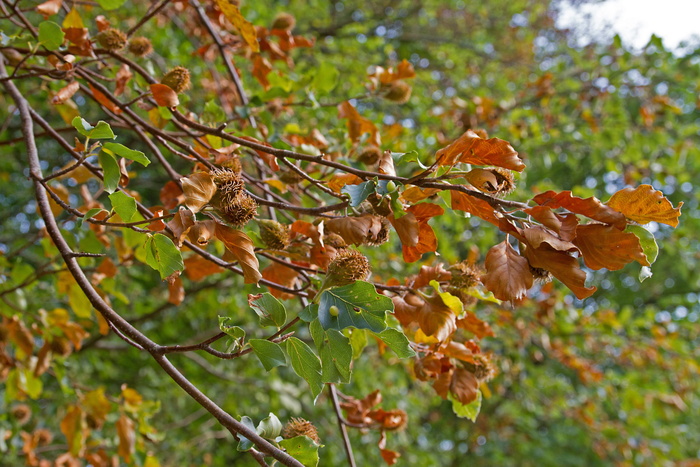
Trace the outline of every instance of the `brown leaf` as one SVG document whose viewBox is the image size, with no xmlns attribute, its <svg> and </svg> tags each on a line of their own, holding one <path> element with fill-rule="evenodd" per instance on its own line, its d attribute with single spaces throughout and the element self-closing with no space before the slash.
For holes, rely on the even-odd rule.
<svg viewBox="0 0 700 467">
<path fill-rule="evenodd" d="M 452 376 L 452 379 L 450 383 L 450 393 L 462 404 L 466 405 L 476 400 L 479 383 L 474 374 L 462 368 L 456 368 Z"/>
<path fill-rule="evenodd" d="M 85 447 L 86 426 L 85 425 L 85 414 L 79 406 L 71 405 L 67 410 L 65 415 L 60 423 L 60 429 L 66 438 L 68 446 L 68 451 L 75 456 L 81 456 Z"/>
<path fill-rule="evenodd" d="M 126 86 L 133 76 L 128 65 L 122 64 L 117 73 L 115 78 L 116 78 L 115 96 L 120 96 L 124 91 Z"/>
<path fill-rule="evenodd" d="M 566 253 L 555 250 L 547 245 L 543 245 L 539 248 L 526 248 L 523 253 L 532 267 L 544 269 L 548 271 L 570 289 L 573 291 L 577 298 L 582 299 L 589 297 L 597 290 L 596 287 L 585 287 L 586 274 L 580 267 L 577 259 Z"/>
<path fill-rule="evenodd" d="M 169 291 L 168 302 L 176 306 L 183 302 L 185 296 L 185 292 L 183 284 L 181 278 L 177 276 L 173 281 L 169 283 L 168 288 Z"/>
<path fill-rule="evenodd" d="M 429 285 L 430 281 L 435 280 L 439 282 L 444 281 L 448 281 L 452 278 L 452 273 L 444 269 L 442 263 L 439 263 L 435 266 L 421 266 L 419 273 L 416 277 L 412 279 L 410 286 L 414 289 L 418 289 Z"/>
<path fill-rule="evenodd" d="M 347 185 L 356 185 L 362 183 L 362 179 L 353 174 L 336 174 L 328 180 L 327 185 L 330 189 L 337 193 L 341 193 L 342 188 Z"/>
<path fill-rule="evenodd" d="M 195 254 L 184 260 L 185 269 L 184 270 L 185 275 L 192 281 L 199 281 L 211 275 L 225 271 L 224 269 L 215 263 L 197 254 Z"/>
<path fill-rule="evenodd" d="M 538 249 L 544 242 L 556 250 L 573 253 L 577 253 L 578 249 L 574 243 L 563 241 L 543 226 L 535 226 L 526 228 L 521 231 L 523 236 L 528 244 Z"/>
<path fill-rule="evenodd" d="M 394 165 L 394 161 L 392 157 L 392 153 L 390 150 L 386 150 L 381 154 L 378 164 L 378 173 L 388 175 L 395 176 L 396 173 Z"/>
<path fill-rule="evenodd" d="M 533 277 L 529 267 L 528 261 L 517 253 L 506 240 L 491 248 L 486 256 L 485 265 L 487 272 L 481 279 L 486 288 L 493 293 L 496 298 L 506 301 L 518 301 L 524 297 L 533 284 Z"/>
<path fill-rule="evenodd" d="M 62 5 L 62 0 L 49 0 L 40 4 L 36 8 L 36 12 L 40 14 L 44 17 L 44 20 L 46 20 L 51 16 L 56 15 L 59 11 Z"/>
<path fill-rule="evenodd" d="M 223 242 L 230 253 L 237 259 L 244 274 L 244 282 L 247 284 L 257 284 L 262 277 L 259 271 L 259 263 L 254 251 L 254 246 L 252 240 L 243 232 L 229 227 L 222 224 L 217 223 L 215 233 L 216 237 Z"/>
<path fill-rule="evenodd" d="M 531 216 L 546 227 L 558 233 L 561 229 L 562 223 L 561 221 L 549 206 L 541 206 L 537 205 L 523 210 L 523 212 Z"/>
<path fill-rule="evenodd" d="M 675 208 L 662 192 L 654 189 L 651 185 L 641 185 L 636 188 L 626 188 L 615 193 L 606 204 L 611 208 L 621 213 L 626 217 L 641 224 L 645 224 L 653 221 L 666 224 L 675 228 L 678 224 L 681 213 L 682 202 Z"/>
<path fill-rule="evenodd" d="M 405 215 L 399 218 L 395 218 L 393 214 L 388 217 L 388 219 L 396 231 L 403 246 L 413 247 L 417 245 L 419 240 L 419 222 L 413 213 L 406 213 Z"/>
<path fill-rule="evenodd" d="M 160 199 L 165 209 L 169 210 L 175 208 L 176 206 L 184 201 L 184 195 L 181 188 L 173 181 L 168 181 L 163 187 L 160 192 Z"/>
<path fill-rule="evenodd" d="M 520 172 L 525 169 L 525 165 L 519 157 L 518 154 L 508 142 L 497 138 L 483 139 L 472 130 L 469 130 L 448 146 L 437 151 L 436 155 L 436 159 L 439 165 L 453 165 L 458 162 L 480 165 L 490 165 L 506 168 Z"/>
<path fill-rule="evenodd" d="M 185 203 L 187 207 L 195 213 L 200 211 L 211 199 L 217 190 L 217 187 L 211 175 L 203 172 L 197 172 L 187 177 L 180 178 L 185 198 Z"/>
<path fill-rule="evenodd" d="M 300 220 L 296 220 L 291 224 L 290 228 L 290 232 L 305 236 L 312 240 L 314 243 L 318 244 L 322 243 L 320 239 L 321 235 L 317 227 L 311 223 L 304 221 Z"/>
<path fill-rule="evenodd" d="M 296 285 L 299 275 L 297 271 L 280 263 L 272 262 L 270 265 L 263 269 L 262 276 L 265 279 L 285 287 L 292 289 Z M 279 299 L 289 299 L 294 298 L 294 295 L 268 286 L 270 293 L 275 297 Z"/>
<path fill-rule="evenodd" d="M 470 213 L 497 226 L 499 225 L 499 219 L 495 214 L 494 208 L 485 201 L 456 190 L 450 190 L 451 202 L 451 208 L 454 210 L 459 210 Z"/>
<path fill-rule="evenodd" d="M 131 461 L 131 457 L 134 451 L 136 439 L 134 423 L 127 415 L 122 414 L 115 424 L 116 426 L 119 441 L 117 453 L 121 456 L 128 465 Z"/>
<path fill-rule="evenodd" d="M 580 249 L 586 266 L 595 270 L 605 268 L 612 271 L 621 269 L 630 262 L 635 261 L 646 267 L 650 265 L 641 247 L 638 237 L 632 233 L 621 231 L 605 224 L 590 224 L 586 225 L 579 225 L 576 230 L 577 234 L 574 242 Z"/>
<path fill-rule="evenodd" d="M 270 83 L 266 76 L 272 71 L 272 67 L 268 60 L 261 55 L 257 54 L 254 58 L 252 74 L 258 81 L 262 85 L 265 90 L 269 90 L 270 86 Z"/>
<path fill-rule="evenodd" d="M 418 236 L 418 241 L 416 245 L 410 246 L 403 244 L 402 249 L 403 257 L 405 262 L 410 263 L 417 261 L 421 258 L 424 253 L 431 252 L 435 252 L 437 249 L 437 239 L 431 226 L 426 223 L 428 222 L 419 223 Z"/>
<path fill-rule="evenodd" d="M 78 81 L 73 81 L 63 88 L 57 92 L 55 96 L 52 98 L 51 103 L 54 105 L 58 105 L 62 104 L 69 99 L 80 89 L 80 85 Z"/>
<path fill-rule="evenodd" d="M 39 377 L 49 369 L 51 362 L 52 358 L 51 343 L 45 340 L 44 344 L 39 351 L 37 355 L 36 362 L 34 365 L 34 376 Z"/>
<path fill-rule="evenodd" d="M 331 219 L 324 222 L 326 231 L 340 235 L 348 245 L 351 244 L 360 245 L 377 240 L 379 234 L 383 227 L 382 217 L 376 215 L 367 214 L 357 217 L 346 217 Z"/>
<path fill-rule="evenodd" d="M 98 389 L 85 393 L 81 398 L 81 406 L 89 417 L 92 426 L 98 429 L 102 427 L 112 407 L 110 402 L 105 395 L 104 388 L 98 388 Z"/>
<path fill-rule="evenodd" d="M 564 208 L 574 213 L 580 214 L 607 224 L 613 225 L 618 229 L 623 230 L 627 224 L 625 217 L 619 212 L 609 207 L 604 205 L 596 197 L 583 198 L 572 196 L 571 191 L 565 191 L 558 193 L 550 191 L 534 196 L 533 200 L 540 205 L 549 207 L 553 209 Z"/>
<path fill-rule="evenodd" d="M 111 25 L 109 21 L 104 15 L 98 15 L 95 19 L 98 31 L 101 32 L 106 30 L 109 29 L 110 25 Z"/>
<path fill-rule="evenodd" d="M 401 192 L 400 197 L 403 202 L 412 204 L 421 201 L 430 197 L 441 191 L 440 189 L 432 188 L 422 188 L 415 186 L 409 186 Z"/>
<path fill-rule="evenodd" d="M 165 222 L 161 219 L 157 220 L 154 220 L 147 225 L 147 229 L 151 231 L 158 232 L 165 230 L 166 226 Z M 151 207 L 149 210 L 154 213 L 153 218 L 158 218 L 163 216 L 164 214 L 163 208 L 159 206 L 157 207 Z"/>
<path fill-rule="evenodd" d="M 424 300 L 418 296 L 413 294 L 408 294 L 404 297 L 396 296 L 392 297 L 392 301 L 394 305 L 394 315 L 403 327 L 408 327 L 411 323 L 416 322 L 416 323 L 420 320 L 422 309 L 425 304 Z"/>
<path fill-rule="evenodd" d="M 174 238 L 178 247 L 181 247 L 184 239 L 191 227 L 195 224 L 193 212 L 187 209 L 181 209 L 172 217 L 174 218 L 165 225 L 172 231 Z"/>
<path fill-rule="evenodd" d="M 441 351 L 448 357 L 454 358 L 459 360 L 471 363 L 477 363 L 474 357 L 475 353 L 480 353 L 478 347 L 474 348 L 475 347 L 470 341 L 470 347 L 468 347 L 463 343 L 453 341 L 449 341 L 445 346 L 441 347 Z"/>
<path fill-rule="evenodd" d="M 18 317 L 14 316 L 3 324 L 7 331 L 9 338 L 17 347 L 23 351 L 27 358 L 32 355 L 34 346 L 34 338 L 31 332 Z"/>
<path fill-rule="evenodd" d="M 483 339 L 485 337 L 492 337 L 495 335 L 489 324 L 477 318 L 475 314 L 471 312 L 467 312 L 465 317 L 457 320 L 457 327 L 472 333 L 479 339 Z"/>
<path fill-rule="evenodd" d="M 189 240 L 201 247 L 205 247 L 213 236 L 214 237 L 217 226 L 217 222 L 210 219 L 210 220 L 195 222 L 187 234 Z"/>
<path fill-rule="evenodd" d="M 421 311 L 419 322 L 419 326 L 426 336 L 433 336 L 439 341 L 446 341 L 456 330 L 456 317 L 454 312 L 443 301 L 439 295 L 435 295 L 424 299 L 425 303 Z"/>
<path fill-rule="evenodd" d="M 234 25 L 243 39 L 248 45 L 253 52 L 259 52 L 260 48 L 258 43 L 256 30 L 254 25 L 247 21 L 242 15 L 236 3 L 231 0 L 214 0 L 229 21 Z"/>
<path fill-rule="evenodd" d="M 380 448 L 380 454 L 382 458 L 387 465 L 394 465 L 398 460 L 401 455 L 399 452 L 391 450 Z"/>
<path fill-rule="evenodd" d="M 348 100 L 338 105 L 339 117 L 347 120 L 348 135 L 353 143 L 357 143 L 363 134 L 367 133 L 371 134 L 367 142 L 376 146 L 380 146 L 380 136 L 377 127 L 369 120 L 361 116 Z"/>
<path fill-rule="evenodd" d="M 168 86 L 164 84 L 157 83 L 150 85 L 150 90 L 157 105 L 161 107 L 166 107 L 170 108 L 175 107 L 179 104 L 179 100 L 177 94 L 173 89 Z"/>
<path fill-rule="evenodd" d="M 88 84 L 95 100 L 107 109 L 112 112 L 119 115 L 122 111 L 118 106 L 103 93 L 97 89 L 93 87 L 89 82 Z"/>
<path fill-rule="evenodd" d="M 264 151 L 260 150 L 254 149 L 254 153 L 258 155 L 270 168 L 274 172 L 280 171 L 280 168 L 277 159 L 274 155 Z M 241 139 L 247 140 L 255 143 L 260 145 L 272 148 L 272 146 L 265 142 L 261 141 L 249 136 L 241 136 Z"/>
</svg>

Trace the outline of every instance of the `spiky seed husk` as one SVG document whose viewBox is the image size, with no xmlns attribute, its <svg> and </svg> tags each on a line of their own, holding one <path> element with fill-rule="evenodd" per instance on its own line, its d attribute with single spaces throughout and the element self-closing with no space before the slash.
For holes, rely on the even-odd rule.
<svg viewBox="0 0 700 467">
<path fill-rule="evenodd" d="M 387 100 L 401 104 L 406 103 L 410 99 L 412 90 L 411 86 L 403 80 L 398 80 L 390 83 L 382 87 L 383 92 L 382 96 Z"/>
<path fill-rule="evenodd" d="M 227 203 L 221 202 L 220 209 L 222 213 L 222 217 L 230 224 L 237 227 L 240 227 L 246 224 L 257 215 L 257 204 L 255 200 L 251 198 L 246 192 L 241 192 Z"/>
<path fill-rule="evenodd" d="M 56 337 L 49 343 L 51 351 L 55 354 L 60 355 L 65 357 L 71 354 L 73 350 L 71 344 L 68 340 L 64 338 Z"/>
<path fill-rule="evenodd" d="M 464 261 L 452 265 L 449 269 L 451 272 L 452 276 L 450 280 L 450 285 L 459 288 L 468 288 L 476 286 L 480 282 L 481 272 L 478 266 Z"/>
<path fill-rule="evenodd" d="M 371 246 L 377 246 L 383 244 L 389 240 L 390 228 L 390 223 L 386 218 L 382 217 L 381 220 L 381 228 L 377 234 L 373 235 L 369 231 L 364 243 Z"/>
<path fill-rule="evenodd" d="M 126 33 L 114 28 L 108 28 L 97 35 L 97 42 L 105 49 L 109 51 L 117 51 L 123 49 L 127 45 L 128 39 Z"/>
<path fill-rule="evenodd" d="M 189 87 L 190 83 L 190 73 L 185 67 L 177 66 L 166 73 L 161 80 L 161 84 L 167 85 L 177 93 L 181 93 Z"/>
<path fill-rule="evenodd" d="M 20 404 L 15 406 L 10 410 L 10 414 L 12 418 L 16 420 L 17 424 L 21 426 L 27 423 L 31 419 L 32 412 L 29 406 L 25 404 Z"/>
<path fill-rule="evenodd" d="M 222 163 L 222 167 L 231 171 L 238 173 L 242 172 L 242 165 L 240 157 L 234 154 L 228 159 Z"/>
<path fill-rule="evenodd" d="M 283 12 L 278 14 L 274 20 L 272 25 L 272 29 L 292 30 L 296 24 L 296 20 L 294 16 L 288 13 Z"/>
<path fill-rule="evenodd" d="M 358 251 L 353 249 L 348 248 L 340 250 L 329 264 L 326 273 L 326 278 L 324 282 L 325 286 L 341 286 L 353 283 L 358 280 L 363 280 L 367 278 L 370 272 L 370 267 L 368 259 Z"/>
<path fill-rule="evenodd" d="M 469 294 L 467 288 L 461 288 L 452 286 L 448 286 L 446 289 L 447 292 L 456 297 L 461 301 L 466 310 L 474 306 L 478 301 L 476 297 Z"/>
<path fill-rule="evenodd" d="M 299 436 L 306 436 L 313 440 L 316 444 L 320 444 L 320 439 L 316 427 L 310 422 L 302 418 L 291 418 L 289 422 L 284 427 L 282 431 L 282 436 L 286 439 L 290 439 Z"/>
<path fill-rule="evenodd" d="M 344 240 L 340 235 L 333 233 L 325 234 L 323 240 L 324 241 L 324 245 L 328 245 L 337 249 L 341 248 L 345 248 L 348 246 Z"/>
<path fill-rule="evenodd" d="M 511 193 L 515 190 L 516 186 L 513 174 L 511 170 L 499 167 L 494 168 L 490 169 L 498 181 L 499 187 L 494 194 L 496 196 L 501 197 Z"/>
<path fill-rule="evenodd" d="M 367 165 L 373 165 L 377 163 L 382 153 L 381 149 L 378 147 L 373 145 L 371 146 L 367 146 L 361 149 L 358 156 L 358 161 L 363 163 Z"/>
<path fill-rule="evenodd" d="M 530 266 L 529 268 L 536 282 L 541 283 L 549 283 L 552 279 L 552 274 L 545 269 L 537 268 Z"/>
<path fill-rule="evenodd" d="M 257 221 L 259 227 L 261 240 L 269 249 L 281 250 L 285 249 L 290 243 L 290 237 L 288 227 L 276 221 L 267 219 L 263 219 Z"/>
<path fill-rule="evenodd" d="M 495 375 L 495 369 L 488 356 L 484 354 L 477 354 L 473 356 L 475 363 L 465 362 L 465 368 L 473 374 L 480 382 L 489 382 Z"/>
<path fill-rule="evenodd" d="M 222 169 L 217 169 L 212 172 L 213 180 L 217 187 L 216 198 L 213 202 L 222 206 L 226 206 L 235 202 L 241 192 L 243 191 L 244 183 L 240 173 L 227 168 Z"/>
<path fill-rule="evenodd" d="M 42 428 L 34 430 L 33 437 L 36 441 L 38 446 L 49 445 L 53 439 L 53 434 L 49 430 Z"/>
<path fill-rule="evenodd" d="M 391 199 L 389 195 L 381 195 L 377 193 L 372 193 L 374 194 L 369 195 L 366 201 L 371 205 L 371 211 L 378 215 L 383 217 L 388 216 L 392 214 Z"/>
<path fill-rule="evenodd" d="M 130 53 L 131 53 L 138 57 L 145 57 L 152 53 L 153 49 L 150 39 L 143 37 L 135 37 L 129 41 L 128 49 Z"/>
</svg>

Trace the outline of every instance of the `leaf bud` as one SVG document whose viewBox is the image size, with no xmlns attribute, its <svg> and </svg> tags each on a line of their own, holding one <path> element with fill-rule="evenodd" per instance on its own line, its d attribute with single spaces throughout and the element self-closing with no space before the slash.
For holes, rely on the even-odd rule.
<svg viewBox="0 0 700 467">
<path fill-rule="evenodd" d="M 261 239 L 268 248 L 276 250 L 284 250 L 290 243 L 290 237 L 288 227 L 274 220 L 263 219 L 257 221 Z"/>
<path fill-rule="evenodd" d="M 320 444 L 320 439 L 316 427 L 310 422 L 302 418 L 292 418 L 284 427 L 282 431 L 282 436 L 286 439 L 293 438 L 299 436 L 306 436 L 313 440 L 316 444 Z"/>
<path fill-rule="evenodd" d="M 161 80 L 161 84 L 167 85 L 177 93 L 181 93 L 189 87 L 190 83 L 190 73 L 185 67 L 177 66 L 166 73 Z"/>
<path fill-rule="evenodd" d="M 96 39 L 100 46 L 109 51 L 117 51 L 123 49 L 127 44 L 128 39 L 126 33 L 114 28 L 108 28 L 97 35 Z"/>
<path fill-rule="evenodd" d="M 128 48 L 129 52 L 133 54 L 138 57 L 145 57 L 152 53 L 153 49 L 151 41 L 145 37 L 137 37 L 130 40 Z"/>
</svg>

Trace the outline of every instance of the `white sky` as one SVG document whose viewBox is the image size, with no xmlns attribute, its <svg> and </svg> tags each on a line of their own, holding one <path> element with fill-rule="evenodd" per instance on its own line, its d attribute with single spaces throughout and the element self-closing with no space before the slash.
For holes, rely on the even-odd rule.
<svg viewBox="0 0 700 467">
<path fill-rule="evenodd" d="M 692 43 L 700 44 L 700 0 L 608 0 L 602 4 L 594 5 L 586 5 L 578 9 L 567 8 L 562 13 L 559 24 L 576 30 L 577 26 L 585 27 L 586 22 L 582 15 L 590 14 L 591 20 L 590 26 L 595 35 L 610 37 L 616 33 L 620 35 L 625 45 L 637 48 L 643 47 L 648 41 L 652 33 L 662 37 L 665 48 L 676 49 L 680 42 L 694 39 Z M 591 41 L 590 36 L 583 39 L 586 43 Z"/>
</svg>

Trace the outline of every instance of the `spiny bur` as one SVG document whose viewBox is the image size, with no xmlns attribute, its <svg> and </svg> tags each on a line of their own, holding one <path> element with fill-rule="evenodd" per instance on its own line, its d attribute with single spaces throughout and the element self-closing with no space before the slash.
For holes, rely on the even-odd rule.
<svg viewBox="0 0 700 467">
<path fill-rule="evenodd" d="M 177 66 L 166 73 L 161 80 L 161 84 L 167 85 L 177 93 L 181 93 L 189 87 L 190 83 L 190 72 L 185 67 Z"/>
<path fill-rule="evenodd" d="M 410 99 L 412 90 L 411 86 L 403 80 L 398 80 L 382 86 L 382 97 L 390 101 L 400 104 L 406 103 Z"/>
<path fill-rule="evenodd" d="M 311 439 L 317 444 L 320 444 L 320 439 L 316 427 L 310 422 L 302 418 L 291 418 L 289 422 L 284 427 L 282 431 L 282 436 L 286 439 L 290 439 L 299 436 L 306 436 Z"/>
<path fill-rule="evenodd" d="M 283 12 L 283 13 L 278 14 L 274 20 L 272 25 L 272 29 L 276 29 L 287 30 L 291 31 L 296 25 L 296 20 L 294 16 L 288 13 Z"/>
<path fill-rule="evenodd" d="M 108 28 L 97 35 L 96 39 L 100 46 L 109 51 L 117 51 L 123 49 L 127 45 L 128 39 L 126 33 L 114 28 Z"/>
<path fill-rule="evenodd" d="M 326 276 L 322 288 L 352 284 L 356 281 L 366 279 L 371 271 L 368 259 L 358 251 L 353 249 L 347 248 L 339 251 L 335 257 L 329 264 L 326 272 Z"/>
<path fill-rule="evenodd" d="M 268 248 L 276 250 L 284 250 L 290 243 L 290 237 L 288 227 L 274 220 L 263 219 L 257 221 L 260 233 L 260 237 L 263 242 Z"/>
<path fill-rule="evenodd" d="M 151 41 L 145 37 L 137 37 L 130 40 L 128 48 L 129 52 L 133 54 L 138 57 L 145 57 L 152 53 L 153 49 Z"/>
</svg>

